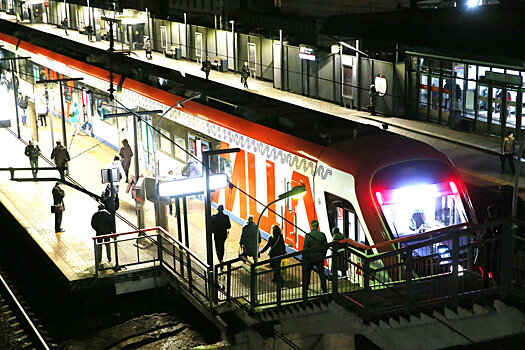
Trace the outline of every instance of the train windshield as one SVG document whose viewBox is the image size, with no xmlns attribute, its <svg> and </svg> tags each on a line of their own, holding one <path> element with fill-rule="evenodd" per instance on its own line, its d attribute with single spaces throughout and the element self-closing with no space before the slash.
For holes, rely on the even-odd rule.
<svg viewBox="0 0 525 350">
<path fill-rule="evenodd" d="M 435 161 L 414 161 L 388 167 L 378 172 L 374 177 L 372 187 L 376 201 L 383 213 L 389 227 L 395 238 L 399 237 L 436 230 L 468 222 L 468 217 L 463 200 L 464 196 L 460 191 L 457 178 L 447 164 Z"/>
</svg>

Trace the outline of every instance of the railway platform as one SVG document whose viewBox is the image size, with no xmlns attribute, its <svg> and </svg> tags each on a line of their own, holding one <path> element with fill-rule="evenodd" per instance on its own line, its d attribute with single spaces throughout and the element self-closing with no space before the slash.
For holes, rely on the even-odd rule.
<svg viewBox="0 0 525 350">
<path fill-rule="evenodd" d="M 12 214 L 68 280 L 73 284 L 87 278 L 95 277 L 94 248 L 92 237 L 96 234 L 90 224 L 91 217 L 97 210 L 98 203 L 87 195 L 65 185 L 65 209 L 62 224 L 65 231 L 60 233 L 54 232 L 54 215 L 50 211 L 52 200 L 51 190 L 56 182 L 19 182 L 11 181 L 9 171 L 0 171 L 0 201 Z M 70 167 L 70 179 L 91 192 L 100 195 L 106 185 L 101 183 L 100 170 L 107 167 L 113 158 L 119 152 L 83 133 L 69 139 Z M 14 132 L 4 128 L 0 130 L 0 148 L 4 150 L 0 159 L 0 168 L 29 168 L 29 160 L 24 154 L 24 148 L 31 137 L 29 129 L 21 124 L 21 140 L 17 138 Z M 204 230 L 204 207 L 202 202 L 194 197 L 187 200 L 190 240 L 190 249 L 201 257 L 206 257 L 206 250 Z M 137 224 L 135 205 L 130 193 L 126 193 L 127 185 L 122 179 L 119 190 L 120 208 L 117 212 L 132 224 Z M 237 258 L 241 227 L 232 220 L 232 228 L 226 244 L 226 259 Z M 54 166 L 50 159 L 52 150 L 49 132 L 42 132 L 39 144 L 42 155 L 39 161 L 39 167 L 49 167 Z M 145 227 L 155 227 L 154 205 L 148 201 L 145 206 Z M 117 233 L 136 230 L 117 218 Z M 58 171 L 39 171 L 38 177 L 59 177 Z M 168 215 L 168 228 L 177 229 L 176 217 Z M 54 116 L 55 135 L 61 135 L 60 119 Z M 16 171 L 16 177 L 31 178 L 31 171 Z M 70 125 L 66 124 L 68 138 L 71 134 Z M 104 260 L 105 267 L 114 266 Z M 10 104 L 10 99 L 5 99 L 4 104 Z M 44 129 L 50 129 L 50 122 Z"/>
<path fill-rule="evenodd" d="M 483 186 L 514 186 L 515 177 L 510 174 L 501 174 L 499 157 L 501 146 L 501 141 L 497 136 L 483 135 L 453 130 L 446 125 L 416 120 L 384 116 L 372 116 L 368 112 L 345 108 L 341 106 L 274 88 L 272 82 L 250 78 L 249 83 L 249 92 L 265 96 L 307 108 L 320 111 L 348 119 L 380 126 L 387 125 L 390 131 L 414 138 L 430 144 L 449 156 L 461 173 L 464 178 L 470 182 L 477 183 Z M 201 65 L 197 62 L 182 60 L 174 60 L 167 57 L 162 52 L 153 52 L 151 60 L 147 59 L 143 50 L 132 50 L 125 44 L 118 43 L 114 46 L 119 50 L 127 50 L 131 52 L 130 57 L 152 64 L 180 71 L 183 74 L 188 74 L 204 78 L 204 72 L 200 71 Z M 53 25 L 23 22 L 22 25 L 76 42 L 106 50 L 109 46 L 109 41 L 89 42 L 86 35 L 70 29 L 66 37 L 63 30 Z M 231 71 L 223 72 L 212 70 L 210 74 L 211 81 L 243 90 L 243 85 L 240 81 L 240 75 Z M 1 11 L 0 18 L 15 22 L 16 18 Z M 519 187 L 521 197 L 525 191 L 525 183 L 521 182 Z"/>
</svg>

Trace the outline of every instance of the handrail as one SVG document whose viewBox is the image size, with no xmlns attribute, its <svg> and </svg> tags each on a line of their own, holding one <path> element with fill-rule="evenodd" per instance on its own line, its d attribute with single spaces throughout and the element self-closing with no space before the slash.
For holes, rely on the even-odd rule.
<svg viewBox="0 0 525 350">
<path fill-rule="evenodd" d="M 202 265 L 208 269 L 209 269 L 210 266 L 194 253 L 187 247 L 184 244 L 174 237 L 162 227 L 155 227 L 159 230 L 162 231 L 165 235 L 169 237 L 174 241 L 185 251 L 194 258 Z"/>
<path fill-rule="evenodd" d="M 209 265 L 205 262 L 192 251 L 181 242 L 173 236 L 163 228 L 159 226 L 155 226 L 157 227 L 146 228 L 139 231 L 132 231 L 120 233 L 114 233 L 105 235 L 97 236 L 93 236 L 91 240 L 96 240 L 108 238 L 115 238 L 121 236 L 133 234 L 142 232 L 157 231 L 161 231 L 164 235 L 168 237 L 179 245 L 181 249 L 185 251 L 195 259 L 201 264 L 208 269 Z"/>
<path fill-rule="evenodd" d="M 1 275 L 0 276 L 0 280 L 2 283 L 5 289 L 8 293 L 25 319 L 26 321 L 30 326 L 32 330 L 35 334 L 43 347 L 47 350 L 51 350 L 50 349 L 45 341 L 42 337 L 40 333 L 35 326 L 17 299 Z"/>
<path fill-rule="evenodd" d="M 467 230 L 475 226 L 471 223 L 461 223 L 463 224 L 458 224 L 444 228 L 432 231 L 425 232 L 414 235 L 398 238 L 373 245 L 372 246 L 363 244 L 348 238 L 338 241 L 341 243 L 347 243 L 358 248 L 366 250 L 377 249 L 385 247 L 390 245 L 402 243 L 406 241 L 415 240 L 422 237 L 443 234 L 451 230 L 467 226 Z"/>
<path fill-rule="evenodd" d="M 151 227 L 153 228 L 142 229 L 134 231 L 125 232 L 121 233 L 114 233 L 98 236 L 93 236 L 92 238 L 93 240 L 97 239 L 110 238 L 115 238 L 120 236 L 132 234 L 137 233 L 146 232 L 156 230 L 159 228 L 157 227 Z"/>
</svg>

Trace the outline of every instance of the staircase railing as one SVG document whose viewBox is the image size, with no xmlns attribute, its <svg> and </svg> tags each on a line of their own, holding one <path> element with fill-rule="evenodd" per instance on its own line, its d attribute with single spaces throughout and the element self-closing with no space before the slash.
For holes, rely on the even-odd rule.
<svg viewBox="0 0 525 350">
<path fill-rule="evenodd" d="M 383 313 L 398 312 L 408 314 L 414 310 L 445 303 L 452 306 L 457 305 L 459 299 L 478 295 L 497 294 L 503 297 L 509 293 L 510 288 L 523 285 L 525 281 L 524 267 L 525 253 L 525 240 L 516 235 L 518 221 L 500 220 L 473 227 L 460 226 L 427 235 L 424 241 L 421 236 L 401 239 L 404 248 L 387 250 L 387 244 L 368 247 L 350 240 L 331 243 L 322 248 L 327 250 L 326 258 L 318 261 L 303 262 L 303 255 L 315 250 L 315 248 L 249 264 L 243 259 L 235 259 L 216 266 L 216 282 L 219 302 L 236 299 L 250 306 L 252 311 L 313 299 L 328 295 L 342 295 L 354 311 L 360 312 L 365 320 Z M 315 268 L 309 281 L 305 272 L 308 264 L 321 263 L 324 268 L 318 274 Z M 324 276 L 327 281 L 327 292 L 322 291 L 321 280 Z M 269 265 L 282 275 L 284 284 L 280 282 Z M 364 250 L 373 250 L 376 254 L 366 254 Z M 392 242 L 388 243 L 393 248 L 398 247 L 397 242 L 392 246 Z M 304 287 L 309 283 L 310 289 Z"/>
<path fill-rule="evenodd" d="M 504 299 L 516 287 L 524 287 L 525 280 L 525 239 L 520 235 L 523 222 L 508 220 L 500 220 L 473 227 L 456 227 L 431 234 L 424 239 L 419 235 L 410 239 L 402 238 L 403 247 L 399 248 L 398 240 L 374 246 L 365 246 L 347 239 L 320 247 L 292 253 L 251 264 L 246 258 L 237 258 L 215 266 L 214 277 L 209 266 L 181 242 L 160 227 L 106 236 L 93 237 L 95 246 L 108 244 L 114 253 L 116 266 L 97 268 L 97 273 L 110 269 L 119 269 L 141 264 L 160 265 L 177 278 L 178 285 L 197 297 L 211 308 L 219 304 L 234 300 L 252 311 L 315 299 L 328 295 L 341 297 L 349 302 L 344 304 L 362 316 L 367 321 L 382 314 L 395 312 L 409 314 L 413 311 L 444 304 L 456 306 L 461 298 L 471 298 L 478 295 L 498 295 Z M 326 251 L 325 259 L 304 259 L 305 255 L 311 257 L 316 250 Z M 313 268 L 309 279 L 307 273 L 310 267 L 317 265 Z M 326 291 L 322 286 L 322 279 L 326 279 Z M 98 241 L 105 238 L 111 239 L 106 243 Z"/>
</svg>

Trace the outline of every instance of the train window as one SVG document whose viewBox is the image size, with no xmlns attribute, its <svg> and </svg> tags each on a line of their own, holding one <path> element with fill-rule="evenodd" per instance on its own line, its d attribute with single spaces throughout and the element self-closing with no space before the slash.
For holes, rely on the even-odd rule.
<svg viewBox="0 0 525 350">
<path fill-rule="evenodd" d="M 177 136 L 174 136 L 174 142 L 180 147 L 174 146 L 175 152 L 174 150 L 174 154 L 176 159 L 183 162 L 186 162 L 186 143 L 185 139 Z"/>
<path fill-rule="evenodd" d="M 162 135 L 163 135 L 167 137 L 164 137 L 159 134 L 158 135 L 158 139 L 159 147 L 161 151 L 170 155 L 171 157 L 172 153 L 172 144 L 170 140 L 171 140 L 171 134 L 170 132 L 163 129 L 159 129 Z"/>
<path fill-rule="evenodd" d="M 416 161 L 393 166 L 383 169 L 377 173 L 373 180 L 372 185 L 374 196 L 389 226 L 390 230 L 395 237 L 400 237 L 429 231 L 433 231 L 451 226 L 468 222 L 468 216 L 463 201 L 463 197 L 453 172 L 447 165 L 434 161 Z"/>
</svg>

